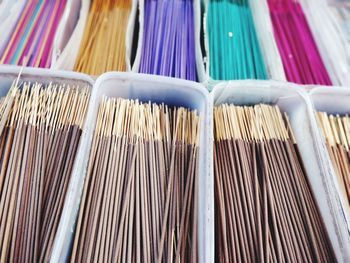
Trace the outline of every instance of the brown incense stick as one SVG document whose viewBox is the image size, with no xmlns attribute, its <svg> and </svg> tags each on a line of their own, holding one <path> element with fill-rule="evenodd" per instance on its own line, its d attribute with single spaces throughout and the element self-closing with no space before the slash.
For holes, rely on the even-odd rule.
<svg viewBox="0 0 350 263">
<path fill-rule="evenodd" d="M 87 88 L 61 86 L 24 83 L 20 91 L 19 87 L 13 86 L 6 98 L 2 99 L 0 114 L 5 127 L 0 136 L 0 141 L 4 143 L 1 148 L 0 179 L 0 230 L 1 234 L 0 247 L 1 261 L 29 262 L 48 261 L 50 256 L 62 210 L 79 141 L 89 98 L 89 92 Z"/>
<path fill-rule="evenodd" d="M 181 108 L 169 109 L 166 105 L 147 104 L 125 99 L 104 98 L 100 104 L 90 156 L 71 258 L 71 262 L 96 261 L 102 258 L 106 261 L 128 262 L 179 261 L 197 261 L 197 217 L 198 173 L 199 118 L 196 112 Z"/>
<path fill-rule="evenodd" d="M 317 115 L 321 129 L 325 139 L 328 151 L 334 167 L 338 180 L 340 186 L 340 190 L 342 194 L 347 201 L 346 206 L 348 212 L 350 212 L 350 204 L 349 206 L 350 198 L 350 120 L 349 116 L 342 116 L 336 115 L 336 116 L 323 112 L 319 112 Z"/>
<path fill-rule="evenodd" d="M 279 262 L 329 262 L 336 261 L 334 253 L 324 225 L 299 157 L 295 139 L 292 133 L 287 116 L 282 114 L 277 106 L 257 105 L 252 107 L 228 105 L 224 104 L 214 109 L 214 121 L 215 129 L 214 160 L 216 221 L 215 228 L 218 236 L 216 244 L 216 259 L 221 262 L 233 261 L 262 262 L 274 261 Z"/>
</svg>

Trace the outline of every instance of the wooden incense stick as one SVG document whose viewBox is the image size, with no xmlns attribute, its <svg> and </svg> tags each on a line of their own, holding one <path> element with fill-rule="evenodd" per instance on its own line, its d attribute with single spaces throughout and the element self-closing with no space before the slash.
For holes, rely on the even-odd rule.
<svg viewBox="0 0 350 263">
<path fill-rule="evenodd" d="M 1 101 L 1 119 L 5 124 L 3 131 L 0 135 L 1 146 L 0 177 L 0 205 L 1 209 L 0 218 L 0 250 L 1 262 L 41 262 L 49 260 L 53 244 L 61 214 L 80 137 L 89 98 L 89 88 L 71 87 L 51 84 L 47 85 L 24 83 L 20 91 L 15 83 L 6 98 Z"/>
<path fill-rule="evenodd" d="M 104 98 L 100 104 L 78 219 L 71 258 L 71 262 L 92 261 L 99 260 L 125 262 L 143 262 L 197 261 L 197 237 L 198 154 L 200 121 L 196 111 L 192 111 L 182 108 L 169 108 L 165 105 L 145 104 L 135 101 L 122 99 Z"/>
<path fill-rule="evenodd" d="M 350 211 L 350 144 L 350 119 L 348 115 L 344 116 L 328 114 L 324 112 L 318 112 L 317 114 L 320 126 L 325 139 L 328 151 L 336 173 L 340 187 L 341 192 L 347 202 L 346 206 L 348 211 Z"/>
<path fill-rule="evenodd" d="M 127 27 L 128 19 L 131 8 L 131 0 L 92 0 L 86 27 L 85 28 L 83 39 L 79 51 L 77 60 L 75 66 L 75 71 L 83 72 L 92 75 L 99 75 L 107 71 L 126 71 L 125 54 L 126 50 L 125 45 L 125 32 Z"/>
<path fill-rule="evenodd" d="M 245 262 L 332 262 L 336 261 L 335 256 L 320 213 L 298 154 L 296 142 L 288 120 L 288 116 L 282 114 L 277 106 L 262 105 L 250 106 L 239 106 L 223 104 L 214 109 L 214 134 L 215 138 L 214 155 L 216 233 L 217 237 L 215 245 L 217 261 L 224 262 L 230 261 Z"/>
</svg>

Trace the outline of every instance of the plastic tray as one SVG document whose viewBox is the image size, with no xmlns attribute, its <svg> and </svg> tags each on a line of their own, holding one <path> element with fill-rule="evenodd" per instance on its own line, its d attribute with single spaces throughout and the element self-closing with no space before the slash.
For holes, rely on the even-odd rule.
<svg viewBox="0 0 350 263">
<path fill-rule="evenodd" d="M 21 72 L 19 83 L 26 81 L 29 81 L 33 83 L 38 82 L 45 84 L 49 84 L 51 82 L 61 84 L 79 85 L 84 86 L 93 87 L 94 81 L 87 75 L 80 73 L 71 72 L 63 71 L 54 71 L 49 69 L 33 68 L 23 68 L 18 66 L 4 65 L 0 65 L 0 97 L 5 96 L 10 88 L 14 80 L 18 78 L 19 73 Z"/>
<path fill-rule="evenodd" d="M 350 245 L 348 237 L 346 224 L 344 224 L 342 212 L 339 209 L 339 205 L 332 197 L 332 193 L 335 191 L 333 182 L 329 178 L 329 167 L 324 160 L 325 149 L 321 145 L 321 140 L 320 135 L 315 129 L 316 119 L 307 93 L 299 86 L 290 83 L 270 81 L 237 81 L 218 84 L 210 95 L 214 106 L 224 103 L 232 103 L 238 105 L 254 105 L 260 103 L 265 103 L 279 106 L 281 110 L 287 113 L 290 119 L 292 129 L 296 138 L 301 158 L 303 163 L 313 192 L 334 249 L 337 258 L 339 262 L 350 262 Z"/>
<path fill-rule="evenodd" d="M 80 202 L 87 167 L 94 129 L 97 117 L 99 104 L 103 96 L 112 97 L 119 97 L 131 99 L 138 99 L 145 102 L 163 103 L 174 106 L 182 106 L 193 109 L 197 109 L 201 117 L 201 124 L 199 164 L 199 220 L 198 224 L 199 242 L 199 258 L 200 262 L 213 262 L 214 234 L 213 201 L 213 188 L 209 183 L 212 179 L 209 172 L 210 148 L 211 142 L 208 135 L 211 129 L 211 121 L 208 117 L 211 110 L 210 102 L 208 102 L 208 93 L 201 84 L 188 81 L 164 77 L 148 75 L 128 73 L 105 73 L 97 81 L 90 101 L 87 118 L 82 137 L 82 143 L 78 150 L 78 158 L 74 164 L 72 179 L 70 183 L 64 208 L 54 246 L 51 262 L 63 262 L 69 259 Z"/>
<path fill-rule="evenodd" d="M 314 111 L 319 111 L 326 112 L 330 114 L 339 114 L 341 115 L 350 114 L 350 89 L 342 87 L 314 87 L 309 93 L 311 101 L 314 107 Z M 342 209 L 344 212 L 344 219 L 345 217 L 349 230 L 350 228 L 350 213 L 347 198 L 342 195 L 340 190 L 341 188 L 339 184 L 329 155 L 325 145 L 325 141 L 323 140 L 323 136 L 321 136 L 322 140 L 322 144 L 324 145 L 326 156 L 326 162 L 328 162 L 331 167 L 329 170 L 329 176 L 334 182 L 337 191 L 334 191 L 334 198 L 339 198 L 341 203 Z M 317 122 L 316 124 L 316 129 L 319 129 L 320 134 L 322 133 Z M 348 229 L 348 234 L 350 239 L 350 234 Z"/>
<path fill-rule="evenodd" d="M 23 68 L 15 66 L 0 65 L 0 97 L 6 96 L 12 84 L 18 77 L 21 71 L 21 74 L 19 80 L 19 84 L 24 82 L 39 83 L 47 84 L 51 83 L 75 86 L 88 87 L 93 88 L 94 81 L 88 76 L 84 74 L 78 73 L 69 72 L 61 71 L 53 71 L 48 69 L 30 68 Z M 79 141 L 79 147 L 81 146 L 82 140 Z M 78 157 L 76 155 L 76 160 Z"/>
</svg>

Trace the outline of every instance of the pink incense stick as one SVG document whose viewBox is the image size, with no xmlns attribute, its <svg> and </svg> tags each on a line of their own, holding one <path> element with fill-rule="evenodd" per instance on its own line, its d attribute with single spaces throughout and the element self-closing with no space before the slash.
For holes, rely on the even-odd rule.
<svg viewBox="0 0 350 263">
<path fill-rule="evenodd" d="M 29 0 L 26 6 L 21 12 L 16 22 L 17 25 L 13 27 L 12 34 L 9 38 L 3 51 L 0 55 L 0 64 L 13 64 L 30 66 L 35 67 L 50 67 L 53 48 L 54 39 L 58 26 L 64 12 L 67 0 Z"/>
<path fill-rule="evenodd" d="M 54 13 L 56 17 L 55 18 L 52 27 L 49 31 L 49 35 L 47 43 L 48 43 L 45 47 L 42 57 L 40 65 L 40 67 L 46 67 L 46 68 L 50 67 L 51 63 L 52 54 L 53 48 L 53 44 L 57 29 L 62 16 L 65 8 L 66 2 L 67 1 L 60 1 L 60 6 L 59 4 L 57 11 L 56 9 Z"/>
<path fill-rule="evenodd" d="M 332 85 L 331 81 L 316 44 L 311 31 L 309 27 L 304 13 L 300 4 L 297 0 L 268 0 L 269 9 L 274 29 L 274 33 L 279 51 L 281 56 L 288 81 L 290 81 L 301 84 L 309 84 Z"/>
<path fill-rule="evenodd" d="M 43 27 L 45 25 L 47 16 L 49 15 L 46 9 L 46 8 L 43 7 L 40 11 L 38 17 L 34 23 L 32 30 L 27 41 L 24 49 L 20 56 L 19 61 L 16 61 L 16 64 L 21 64 L 25 60 L 29 62 L 30 60 L 30 56 L 32 52 L 36 47 L 37 43 L 36 42 L 40 35 L 40 31 L 39 29 Z"/>
</svg>

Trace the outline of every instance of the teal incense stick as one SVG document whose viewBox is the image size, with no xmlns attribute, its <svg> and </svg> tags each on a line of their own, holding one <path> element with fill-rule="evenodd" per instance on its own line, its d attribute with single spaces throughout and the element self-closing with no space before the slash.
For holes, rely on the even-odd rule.
<svg viewBox="0 0 350 263">
<path fill-rule="evenodd" d="M 249 5 L 248 0 L 209 0 L 207 23 L 209 43 L 209 57 L 210 61 L 209 72 L 211 78 L 218 80 L 253 79 L 268 79 L 267 72 L 257 36 L 251 10 Z"/>
</svg>

